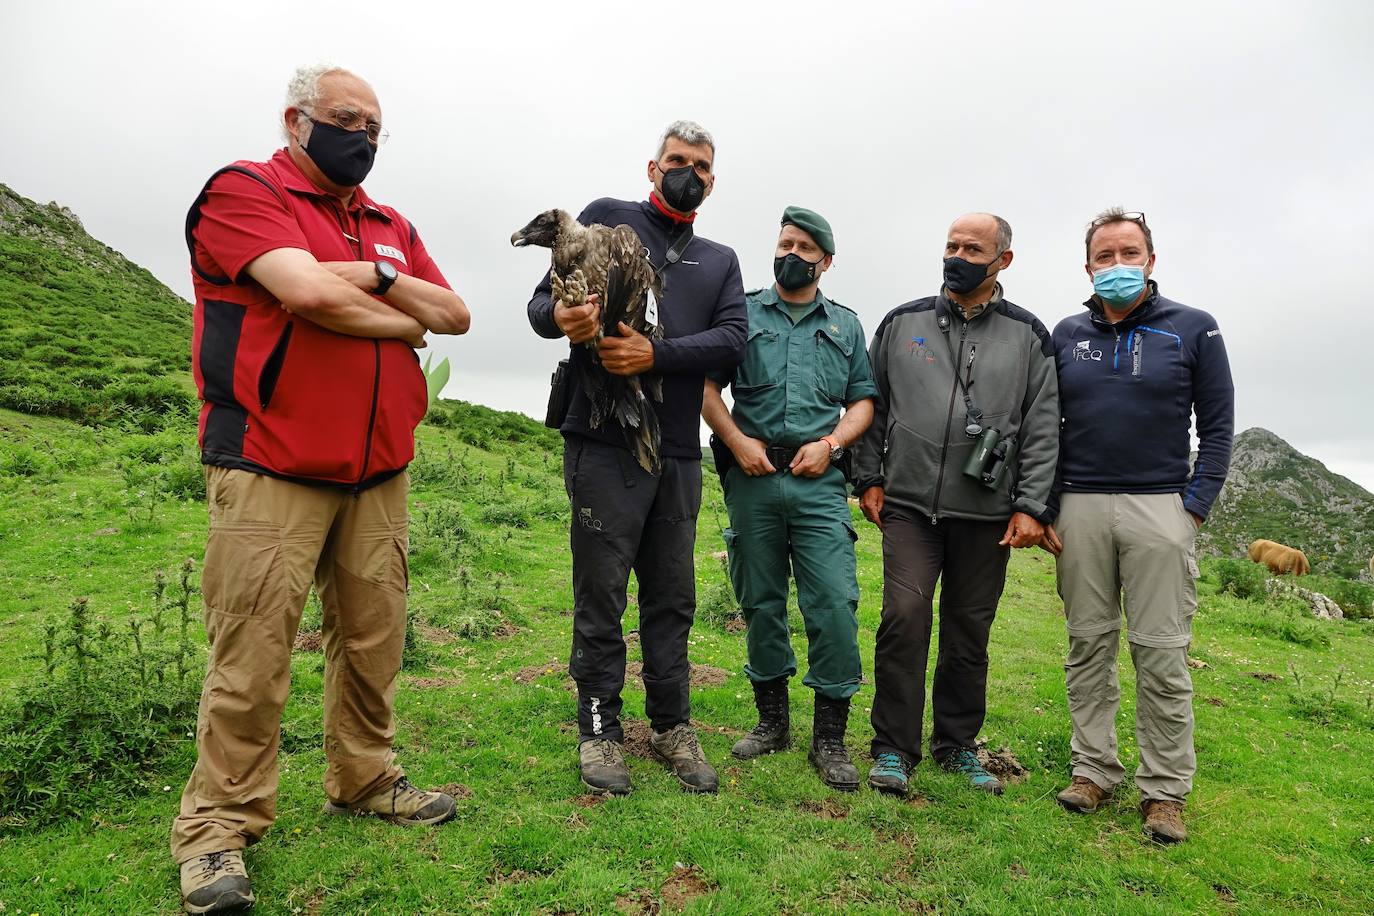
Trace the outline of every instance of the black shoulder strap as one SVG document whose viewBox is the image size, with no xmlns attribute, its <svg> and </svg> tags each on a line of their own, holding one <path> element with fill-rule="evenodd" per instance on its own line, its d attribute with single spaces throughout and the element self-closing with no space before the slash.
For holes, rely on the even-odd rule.
<svg viewBox="0 0 1374 916">
<path fill-rule="evenodd" d="M 657 268 L 660 272 L 668 265 L 677 263 L 694 237 L 692 223 L 682 223 L 674 235 L 666 252 L 664 263 Z"/>
<path fill-rule="evenodd" d="M 231 285 L 233 281 L 230 277 L 208 274 L 199 264 L 195 255 L 195 242 L 193 233 L 201 217 L 201 209 L 207 200 L 210 186 L 222 175 L 227 172 L 237 172 L 247 175 L 261 183 L 280 199 L 281 195 L 268 180 L 253 170 L 244 167 L 231 165 L 216 171 L 208 180 L 187 214 L 185 228 L 185 238 L 193 269 L 206 282 L 219 286 Z"/>
</svg>

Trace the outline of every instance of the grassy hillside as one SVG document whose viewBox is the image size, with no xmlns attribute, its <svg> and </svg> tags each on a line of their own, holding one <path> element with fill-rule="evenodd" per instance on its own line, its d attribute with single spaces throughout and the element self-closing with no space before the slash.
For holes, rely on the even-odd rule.
<svg viewBox="0 0 1374 916">
<path fill-rule="evenodd" d="M 1202 536 L 1202 545 L 1224 554 L 1242 556 L 1253 539 L 1266 538 L 1304 550 L 1315 573 L 1353 578 L 1365 570 L 1374 550 L 1374 496 L 1357 484 L 1328 470 L 1321 462 L 1301 453 L 1269 430 L 1254 427 L 1236 436 L 1232 467 L 1226 483 Z"/>
<path fill-rule="evenodd" d="M 1064 637 L 1051 560 L 1040 552 L 1017 552 L 993 637 L 988 738 L 1029 770 L 1001 799 L 980 796 L 923 762 L 911 801 L 827 792 L 808 769 L 809 699 L 799 685 L 791 693 L 799 748 L 753 764 L 730 761 L 728 747 L 754 721 L 741 634 L 727 627 L 719 562 L 723 505 L 709 475 L 696 552 L 702 617 L 692 635 L 694 714 L 723 782 L 718 797 L 687 797 L 659 764 L 633 756 L 634 795 L 605 802 L 582 795 L 576 775 L 574 705 L 564 674 L 570 629 L 566 514 L 555 437 L 523 418 L 453 403 L 420 429 L 420 457 L 412 469 L 411 605 L 417 630 L 398 694 L 398 747 L 413 778 L 457 793 L 460 816 L 442 829 L 407 831 L 320 813 L 322 662 L 311 636 L 319 611 L 309 607 L 284 722 L 280 820 L 248 857 L 263 913 L 943 912 L 1369 912 L 1374 901 L 1374 791 L 1366 762 L 1374 752 L 1374 627 L 1367 623 L 1318 624 L 1291 616 L 1291 609 L 1235 599 L 1205 581 L 1195 631 L 1199 774 L 1188 815 L 1194 838 L 1178 848 L 1157 848 L 1142 837 L 1131 791 L 1098 816 L 1070 817 L 1052 802 L 1066 778 L 1069 733 L 1062 676 Z M 188 463 L 189 426 L 145 435 L 0 412 L 0 453 L 40 455 L 39 467 L 0 470 L 0 692 L 43 677 L 43 627 L 79 596 L 117 632 L 151 613 L 153 573 L 201 556 L 205 530 L 204 504 L 146 476 L 178 480 Z M 130 784 L 53 823 L 0 827 L 0 913 L 176 912 L 176 875 L 165 850 L 168 826 L 193 759 L 193 743 L 180 736 Z M 881 545 L 874 527 L 860 523 L 861 641 L 867 672 L 879 610 Z M 862 759 L 871 732 L 866 715 L 873 688 L 863 686 L 851 720 L 850 750 Z M 1123 654 L 1123 755 L 1133 766 L 1133 677 Z M 643 737 L 643 687 L 632 677 L 625 705 L 632 736 Z M 638 618 L 632 602 L 624 625 L 633 633 Z"/>
<path fill-rule="evenodd" d="M 193 404 L 190 371 L 191 307 L 140 267 L 86 234 L 76 216 L 56 204 L 38 205 L 0 183 L 0 407 L 94 423 L 129 421 L 156 427 L 167 414 L 188 411 Z"/>
</svg>

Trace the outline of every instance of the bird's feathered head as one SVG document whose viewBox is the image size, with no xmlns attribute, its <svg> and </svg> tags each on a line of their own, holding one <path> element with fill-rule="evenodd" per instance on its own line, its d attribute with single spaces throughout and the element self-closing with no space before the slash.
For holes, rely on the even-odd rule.
<svg viewBox="0 0 1374 916">
<path fill-rule="evenodd" d="M 538 215 L 523 228 L 512 234 L 510 243 L 516 247 L 531 245 L 552 248 L 561 232 L 574 221 L 570 215 L 561 209 L 552 209 Z"/>
</svg>

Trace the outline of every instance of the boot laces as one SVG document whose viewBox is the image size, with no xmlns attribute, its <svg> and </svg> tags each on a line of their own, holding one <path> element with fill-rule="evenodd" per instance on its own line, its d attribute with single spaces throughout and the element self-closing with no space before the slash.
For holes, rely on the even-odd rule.
<svg viewBox="0 0 1374 916">
<path fill-rule="evenodd" d="M 695 761 L 704 762 L 705 758 L 694 730 L 684 725 L 678 725 L 671 730 L 668 737 L 668 746 L 670 750 L 686 750 Z"/>
<path fill-rule="evenodd" d="M 209 878 L 222 871 L 233 874 L 238 871 L 234 863 L 226 859 L 230 851 L 226 850 L 216 851 L 202 856 L 201 867 L 201 877 Z"/>
</svg>

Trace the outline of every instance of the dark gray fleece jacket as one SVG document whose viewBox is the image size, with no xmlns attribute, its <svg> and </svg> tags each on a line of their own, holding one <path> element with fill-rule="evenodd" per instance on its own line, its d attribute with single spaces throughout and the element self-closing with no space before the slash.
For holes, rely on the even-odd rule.
<svg viewBox="0 0 1374 916">
<path fill-rule="evenodd" d="M 886 501 L 936 519 L 1005 520 L 1018 510 L 1045 522 L 1054 520 L 1048 508 L 1058 458 L 1060 421 L 1056 369 L 1051 337 L 1042 323 L 1029 312 L 1000 297 L 1000 287 L 984 311 L 969 320 L 942 294 L 901 305 L 886 316 L 872 338 L 869 355 L 878 390 L 874 419 L 856 451 L 856 493 L 876 485 L 884 488 Z M 965 434 L 965 386 L 974 405 L 982 412 L 981 424 L 1016 438 L 1020 451 L 1015 466 L 1005 477 L 1001 489 L 993 491 L 961 472 L 976 443 Z"/>
</svg>

